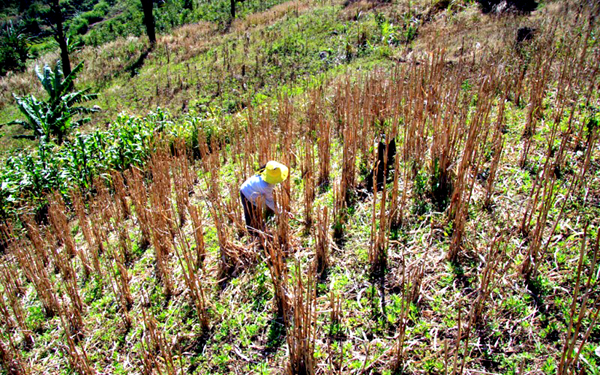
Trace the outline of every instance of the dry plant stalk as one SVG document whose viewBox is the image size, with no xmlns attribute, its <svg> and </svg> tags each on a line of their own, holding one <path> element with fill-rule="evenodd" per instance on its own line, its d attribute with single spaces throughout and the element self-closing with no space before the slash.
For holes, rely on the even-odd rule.
<svg viewBox="0 0 600 375">
<path fill-rule="evenodd" d="M 315 269 L 317 278 L 323 279 L 325 276 L 330 263 L 329 256 L 330 249 L 329 234 L 329 220 L 328 209 L 327 207 L 323 207 L 318 214 L 317 219 L 317 223 L 315 239 L 315 252 L 314 269 Z"/>
<path fill-rule="evenodd" d="M 307 136 L 311 140 L 307 140 L 306 145 L 313 145 L 315 135 L 316 139 L 318 157 L 319 169 L 318 177 L 316 181 L 316 186 L 328 186 L 331 166 L 331 122 L 325 118 L 325 111 L 326 113 L 324 87 L 320 86 L 310 92 L 310 102 L 307 108 L 307 129 L 303 129 L 308 133 Z M 310 152 L 311 154 L 311 171 L 314 170 L 314 156 L 311 148 Z M 311 174 L 311 178 L 316 177 Z M 305 162 L 309 162 L 308 158 Z M 307 158 L 310 156 L 306 155 Z"/>
<path fill-rule="evenodd" d="M 161 373 L 159 369 L 159 366 L 153 355 L 146 349 L 147 345 L 141 344 L 141 351 L 142 373 L 145 375 L 154 375 L 154 369 L 157 369 L 160 375 Z"/>
<path fill-rule="evenodd" d="M 251 249 L 247 249 L 231 242 L 227 224 L 225 219 L 226 215 L 224 206 L 219 187 L 220 183 L 218 176 L 219 172 L 218 160 L 217 157 L 211 156 L 204 161 L 207 165 L 207 170 L 211 171 L 210 176 L 208 176 L 206 182 L 208 189 L 209 210 L 214 221 L 220 252 L 219 256 L 217 278 L 222 285 L 229 278 L 235 275 L 250 265 L 255 261 L 256 255 Z"/>
<path fill-rule="evenodd" d="M 431 180 L 433 200 L 439 210 L 445 210 L 448 196 L 452 191 L 451 165 L 455 163 L 459 147 L 465 133 L 464 125 L 466 121 L 469 108 L 468 101 L 471 96 L 461 88 L 465 78 L 461 70 L 451 78 L 447 88 L 443 86 L 444 82 L 443 75 L 445 63 L 444 51 L 440 52 L 432 62 L 430 79 L 431 87 L 427 100 L 427 114 L 432 117 L 431 132 L 432 138 L 430 150 L 431 158 L 429 165 Z"/>
<path fill-rule="evenodd" d="M 90 222 L 90 226 L 93 234 L 96 241 L 94 247 L 94 251 L 92 251 L 92 256 L 96 257 L 99 263 L 101 257 L 105 250 L 105 247 L 104 243 L 108 243 L 107 234 L 104 230 L 104 227 L 101 222 L 101 215 L 98 214 L 99 206 L 94 210 L 97 211 L 93 213 L 89 216 Z M 103 271 L 97 275 L 100 279 L 103 275 Z"/>
<path fill-rule="evenodd" d="M 492 202 L 492 197 L 495 180 L 502 154 L 504 144 L 503 135 L 505 118 L 504 113 L 511 85 L 505 87 L 505 94 L 500 101 L 494 130 L 494 134 L 492 137 L 492 152 L 493 156 L 490 164 L 489 175 L 486 182 L 486 191 L 484 204 L 489 207 Z"/>
<path fill-rule="evenodd" d="M 305 224 L 307 231 L 312 225 L 313 204 L 315 197 L 314 163 L 314 154 L 312 142 L 307 138 L 305 146 L 305 156 L 302 168 L 302 173 L 304 184 L 304 212 Z"/>
<path fill-rule="evenodd" d="M 287 324 L 290 308 L 290 303 L 288 295 L 288 270 L 284 258 L 283 249 L 279 246 L 277 241 L 267 241 L 263 236 L 262 241 L 266 254 L 266 263 L 269 269 L 274 289 L 275 302 L 274 306 L 277 319 Z"/>
<path fill-rule="evenodd" d="M 8 287 L 10 287 L 15 295 L 20 298 L 26 295 L 27 290 L 22 281 L 19 273 L 17 267 L 18 262 L 11 259 L 9 262 L 0 263 L 0 267 L 2 267 L 2 271 L 4 275 L 4 279 L 6 282 Z M 11 258 L 6 256 L 5 260 L 9 260 Z"/>
<path fill-rule="evenodd" d="M 85 311 L 85 306 L 79 292 L 79 289 L 77 283 L 77 274 L 74 268 L 71 260 L 64 251 L 60 251 L 55 247 L 51 246 L 50 248 L 54 263 L 58 268 L 62 277 L 62 286 L 65 288 L 70 301 L 69 317 L 68 321 L 73 325 L 71 330 L 78 340 L 83 337 L 83 320 L 82 315 Z M 50 232 L 50 242 L 56 242 Z M 62 313 L 64 309 L 59 311 Z"/>
<path fill-rule="evenodd" d="M 490 245 L 485 258 L 485 264 L 480 274 L 480 284 L 476 298 L 472 305 L 471 320 L 471 325 L 480 324 L 484 323 L 484 310 L 487 302 L 492 292 L 498 285 L 501 281 L 504 274 L 508 271 L 508 267 L 512 265 L 512 260 L 507 254 L 505 245 L 506 237 L 505 233 L 500 233 L 495 236 Z"/>
<path fill-rule="evenodd" d="M 331 370 L 336 370 L 337 373 L 341 374 L 341 366 L 343 362 L 343 349 L 338 340 L 343 340 L 344 334 L 342 324 L 342 308 L 341 297 L 339 293 L 335 293 L 331 290 L 329 297 L 329 307 L 330 311 L 329 322 L 329 326 L 327 342 L 328 357 L 329 365 Z M 339 353 L 333 353 L 331 344 L 333 339 L 338 341 Z"/>
<path fill-rule="evenodd" d="M 286 254 L 292 249 L 291 230 L 289 222 L 290 202 L 290 190 L 289 179 L 282 183 L 282 189 L 281 193 L 276 190 L 273 193 L 275 205 L 280 211 L 276 213 L 277 229 L 276 238 Z"/>
<path fill-rule="evenodd" d="M 124 324 L 124 328 L 128 331 L 131 326 L 132 320 L 131 322 L 130 310 L 133 305 L 134 301 L 130 288 L 131 277 L 125 265 L 125 258 L 123 252 L 120 251 L 111 247 L 107 247 L 107 252 L 110 258 L 109 269 L 109 273 L 111 277 L 110 281 L 110 285 L 116 298 L 118 299 L 122 312 L 121 316 Z M 120 248 L 123 245 L 119 245 Z"/>
<path fill-rule="evenodd" d="M 12 266 L 5 264 L 0 264 L 0 273 L 2 284 L 4 287 L 4 293 L 8 300 L 13 312 L 14 318 L 17 324 L 19 330 L 23 336 L 23 343 L 25 348 L 31 348 L 34 344 L 31 330 L 27 326 L 25 313 L 22 306 L 21 297 L 25 294 L 20 290 L 19 281 L 16 277 L 17 276 L 8 269 Z M 2 294 L 0 294 L 0 308 L 4 313 L 6 320 L 10 319 L 10 315 L 4 303 L 4 300 Z"/>
<path fill-rule="evenodd" d="M 425 158 L 427 145 L 426 143 L 427 135 L 427 118 L 435 101 L 432 101 L 433 97 L 438 95 L 433 90 L 437 90 L 440 81 L 433 82 L 431 77 L 435 77 L 439 69 L 435 66 L 433 58 L 425 62 L 422 66 L 412 63 L 408 72 L 407 94 L 404 116 L 407 122 L 404 140 L 406 151 L 404 157 L 404 162 L 411 165 L 413 176 L 422 167 Z"/>
<path fill-rule="evenodd" d="M 70 228 L 68 223 L 68 219 L 65 213 L 66 209 L 63 199 L 58 192 L 55 192 L 49 202 L 49 219 L 55 234 L 60 242 L 63 244 L 68 253 L 71 258 L 77 256 L 80 260 L 83 267 L 85 278 L 87 279 L 91 273 L 92 269 L 90 264 L 84 251 L 76 248 L 75 242 L 71 234 Z"/>
<path fill-rule="evenodd" d="M 533 204 L 529 206 L 532 210 L 526 212 L 521 223 L 521 232 L 526 234 L 531 240 L 524 260 L 521 266 L 521 272 L 528 281 L 533 276 L 533 272 L 537 265 L 540 254 L 540 246 L 545 230 L 549 212 L 554 205 L 556 198 L 555 189 L 556 179 L 553 173 L 550 172 L 550 155 L 547 155 L 545 166 L 540 176 L 537 177 L 543 182 L 534 185 L 531 192 L 536 191 L 534 198 Z M 529 215 L 532 215 L 537 212 L 536 223 L 533 232 L 529 233 L 529 223 L 531 219 Z M 539 199 L 539 209 L 538 206 L 538 197 Z"/>
<path fill-rule="evenodd" d="M 151 231 L 151 224 L 150 211 L 147 206 L 148 199 L 148 195 L 144 184 L 143 175 L 139 168 L 134 167 L 126 172 L 127 179 L 129 183 L 131 198 L 133 202 L 135 215 L 137 219 L 137 223 L 140 228 L 141 233 L 140 246 L 143 249 L 147 248 L 151 241 L 152 236 Z"/>
<path fill-rule="evenodd" d="M 50 260 L 46 245 L 42 238 L 42 235 L 40 229 L 37 224 L 34 223 L 31 216 L 27 215 L 22 215 L 20 219 L 27 231 L 27 234 L 32 245 L 36 253 L 36 255 L 41 261 L 44 266 L 48 265 Z"/>
<path fill-rule="evenodd" d="M 202 332 L 207 333 L 210 327 L 209 324 L 210 322 L 207 307 L 207 303 L 202 283 L 203 273 L 199 266 L 194 260 L 193 254 L 188 241 L 185 235 L 180 228 L 178 232 L 178 237 L 180 246 L 174 245 L 175 252 L 180 265 L 183 271 L 184 280 L 188 290 L 187 291 L 196 309 Z"/>
<path fill-rule="evenodd" d="M 0 311 L 1 315 L 0 315 L 2 326 L 6 327 L 8 329 L 12 329 L 15 327 L 15 323 L 14 323 L 10 313 L 4 301 L 4 294 L 6 293 L 0 293 Z"/>
<path fill-rule="evenodd" d="M 115 196 L 117 197 L 119 210 L 119 217 L 123 220 L 127 219 L 131 214 L 131 212 L 127 197 L 127 187 L 125 186 L 125 182 L 121 173 L 114 170 L 111 174 L 113 186 L 115 191 Z"/>
<path fill-rule="evenodd" d="M 584 266 L 584 258 L 586 254 L 587 227 L 586 225 L 581 243 L 575 288 L 573 292 L 571 306 L 570 305 L 569 323 L 561 355 L 557 374 L 564 375 L 584 372 L 583 368 L 578 372 L 576 366 L 582 351 L 592 332 L 597 325 L 600 309 L 600 298 L 596 292 L 598 284 L 597 276 L 600 269 L 597 267 L 600 255 L 600 228 L 598 229 L 595 242 L 592 249 L 592 253 L 587 255 L 591 260 L 589 268 Z M 584 322 L 589 322 L 588 328 L 584 329 Z"/>
<path fill-rule="evenodd" d="M 0 341 L 0 363 L 2 364 L 2 368 L 5 370 L 8 375 L 17 375 L 30 374 L 29 369 L 25 365 L 23 360 L 10 335 L 8 335 L 9 341 L 8 347 L 1 338 Z"/>
<path fill-rule="evenodd" d="M 226 281 L 227 279 L 236 275 L 242 270 L 254 263 L 255 259 L 255 254 L 251 248 L 247 249 L 228 240 L 229 237 L 225 227 L 221 214 L 217 212 L 215 208 L 211 207 L 209 209 L 214 219 L 220 251 L 217 279 L 222 283 Z"/>
<path fill-rule="evenodd" d="M 223 212 L 231 224 L 236 230 L 240 234 L 244 232 L 245 228 L 245 224 L 243 220 L 243 209 L 240 203 L 240 193 L 239 188 L 240 184 L 228 183 L 226 189 L 229 194 L 229 199 L 224 202 Z"/>
<path fill-rule="evenodd" d="M 450 261 L 456 261 L 461 247 L 471 198 L 475 182 L 475 176 L 477 175 L 484 158 L 481 157 L 489 132 L 488 123 L 495 91 L 499 77 L 499 69 L 488 74 L 483 80 L 477 94 L 477 105 L 470 121 L 462 154 L 457 172 L 457 176 L 449 208 L 449 219 L 453 221 L 453 230 L 451 242 L 447 257 Z"/>
<path fill-rule="evenodd" d="M 400 166 L 400 157 L 394 157 L 394 173 L 392 186 L 392 190 L 390 194 L 390 205 L 389 224 L 391 229 L 397 229 L 401 226 L 403 215 L 403 208 L 402 203 L 400 200 L 400 177 L 401 173 Z M 404 182 L 402 190 L 406 190 L 406 185 Z M 396 135 L 394 138 L 395 139 L 399 138 Z M 397 130 L 393 133 L 397 133 Z M 404 170 L 407 171 L 406 167 Z M 405 194 L 404 192 L 401 194 Z"/>
<path fill-rule="evenodd" d="M 164 287 L 164 293 L 167 300 L 171 297 L 174 291 L 174 286 L 171 273 L 170 258 L 171 249 L 174 232 L 174 221 L 172 217 L 171 196 L 172 192 L 169 171 L 169 157 L 164 151 L 156 154 L 151 161 L 151 168 L 153 180 L 150 186 L 150 191 L 151 209 L 148 210 L 150 222 L 150 226 L 152 229 L 152 243 L 154 248 L 155 254 L 157 273 Z"/>
<path fill-rule="evenodd" d="M 73 206 L 77 216 L 79 225 L 90 250 L 93 265 L 96 277 L 102 278 L 101 277 L 103 273 L 100 266 L 97 242 L 98 240 L 94 237 L 90 228 L 88 218 L 86 214 L 83 199 L 78 189 L 73 189 L 71 192 L 71 197 L 73 204 Z"/>
<path fill-rule="evenodd" d="M 157 355 L 163 358 L 167 374 L 174 375 L 176 372 L 171 349 L 162 331 L 158 329 L 158 323 L 150 311 L 143 308 L 142 313 L 144 325 L 144 332 L 143 339 L 146 345 L 147 351 L 144 347 L 143 358 L 144 367 L 146 368 L 146 362 L 152 363 L 154 369 L 156 369 L 160 372 L 159 361 Z M 152 370 L 149 373 L 153 374 Z"/>
<path fill-rule="evenodd" d="M 119 247 L 118 245 L 120 259 L 124 265 L 131 265 L 132 261 L 132 258 L 130 242 L 131 242 L 128 231 L 126 226 L 120 225 L 117 231 L 118 239 Z"/>
<path fill-rule="evenodd" d="M 171 170 L 175 194 L 176 209 L 178 216 L 180 227 L 184 225 L 186 220 L 186 209 L 189 204 L 189 194 L 191 186 L 189 180 L 190 178 L 188 172 L 189 167 L 184 149 L 182 150 L 180 143 L 177 143 L 176 149 L 177 157 L 172 161 Z"/>
<path fill-rule="evenodd" d="M 71 258 L 77 256 L 77 250 L 69 228 L 68 221 L 65 213 L 66 209 L 63 199 L 57 191 L 51 196 L 52 200 L 49 199 L 49 204 L 48 215 L 50 223 L 59 242 L 64 245 Z"/>
<path fill-rule="evenodd" d="M 13 252 L 18 263 L 28 279 L 32 282 L 37 293 L 38 297 L 44 308 L 44 311 L 47 318 L 53 318 L 59 311 L 59 303 L 55 294 L 53 284 L 44 264 L 42 259 L 38 255 L 34 249 L 22 242 L 13 245 Z"/>
<path fill-rule="evenodd" d="M 552 38 L 547 38 L 547 46 L 539 46 L 544 48 L 540 48 L 535 55 L 536 59 L 533 68 L 529 71 L 533 73 L 530 79 L 531 84 L 530 89 L 530 101 L 527 113 L 526 122 L 523 134 L 523 140 L 524 142 L 519 164 L 523 169 L 526 165 L 529 151 L 532 144 L 532 141 L 537 129 L 537 124 L 542 116 L 543 110 L 543 106 L 542 102 L 547 92 L 546 88 L 549 83 L 552 65 L 558 51 L 552 45 Z"/>
<path fill-rule="evenodd" d="M 343 189 L 343 195 L 346 205 L 350 205 L 351 196 L 350 191 L 355 185 L 357 141 L 357 129 L 350 124 L 344 128 L 343 139 L 344 139 L 342 172 L 340 189 Z"/>
<path fill-rule="evenodd" d="M 466 360 L 470 355 L 471 350 L 469 344 L 471 333 L 475 330 L 477 325 L 484 324 L 483 317 L 486 304 L 492 292 L 498 285 L 501 281 L 502 277 L 508 270 L 512 263 L 510 257 L 506 254 L 505 239 L 505 233 L 500 233 L 494 237 L 486 255 L 485 261 L 485 265 L 481 273 L 479 287 L 477 291 L 477 296 L 471 305 L 468 315 L 463 323 L 462 310 L 462 300 L 458 305 L 459 312 L 458 327 L 458 332 L 454 350 L 452 374 L 462 374 L 464 371 Z M 462 360 L 458 358 L 463 338 L 464 342 L 462 352 Z M 462 332 L 466 329 L 466 333 Z"/>
<path fill-rule="evenodd" d="M 198 210 L 196 206 L 190 203 L 187 208 L 191 218 L 193 227 L 193 234 L 196 246 L 196 268 L 204 268 L 204 261 L 206 256 L 206 252 L 204 240 L 204 231 L 202 219 L 201 215 Z"/>
<path fill-rule="evenodd" d="M 377 206 L 378 198 L 376 182 L 373 186 L 373 194 L 370 242 L 370 246 L 368 255 L 370 267 L 370 274 L 373 279 L 382 279 L 387 269 L 387 251 L 389 240 L 389 222 L 387 218 L 386 208 L 387 204 L 387 185 L 384 183 L 379 202 L 379 212 L 377 212 Z M 386 167 L 387 161 L 387 151 L 384 157 L 384 168 Z"/>
<path fill-rule="evenodd" d="M 118 222 L 119 210 L 115 200 L 111 194 L 107 185 L 104 179 L 97 177 L 94 181 L 94 187 L 97 192 L 96 201 L 96 213 L 98 217 L 98 221 L 102 226 L 104 230 L 113 231 L 116 222 Z"/>
<path fill-rule="evenodd" d="M 408 194 L 409 186 L 408 182 L 410 174 L 412 171 L 409 145 L 411 145 L 407 139 L 408 135 L 408 127 L 404 126 L 403 149 L 402 147 L 403 153 L 402 157 L 404 161 L 403 164 L 403 175 L 402 179 L 403 183 L 402 193 L 400 197 L 391 201 L 392 207 L 398 207 L 398 209 L 392 211 L 391 223 L 390 224 L 392 228 L 400 228 L 404 221 L 404 213 L 408 198 Z M 397 157 L 395 161 L 397 166 L 394 181 L 393 195 L 399 189 L 398 182 L 400 175 L 399 163 L 400 157 Z"/>
<path fill-rule="evenodd" d="M 329 336 L 340 336 L 342 328 L 341 326 L 342 320 L 342 308 L 341 297 L 339 293 L 335 293 L 331 290 L 329 299 L 330 311 L 330 323 Z"/>
<path fill-rule="evenodd" d="M 554 167 L 557 164 L 552 162 L 552 152 L 557 126 L 555 125 L 552 130 L 552 135 L 548 144 L 544 165 L 541 173 L 536 179 L 531 190 L 525 212 L 520 225 L 521 232 L 530 237 L 530 244 L 525 258 L 521 266 L 521 273 L 529 280 L 534 276 L 539 266 L 539 260 L 547 251 L 550 240 L 558 225 L 569 200 L 584 179 L 590 165 L 592 152 L 598 137 L 598 132 L 595 128 L 591 130 L 586 143 L 586 152 L 579 173 L 574 174 L 571 179 L 568 191 L 564 198 L 558 214 L 556 217 L 545 245 L 542 248 L 542 242 L 549 213 L 556 202 L 558 193 L 555 188 L 557 178 Z M 530 232 L 529 228 L 532 217 L 537 212 L 534 229 Z"/>
<path fill-rule="evenodd" d="M 165 229 L 165 220 L 161 217 L 160 213 L 154 213 L 153 216 L 157 225 L 152 232 L 152 240 L 155 253 L 156 267 L 159 280 L 161 281 L 164 287 L 164 292 L 167 299 L 171 297 L 173 293 L 173 282 L 171 276 L 171 268 L 169 262 L 170 247 L 168 238 L 169 236 L 168 230 Z"/>
<path fill-rule="evenodd" d="M 339 181 L 335 182 L 333 187 L 334 193 L 334 203 L 333 216 L 334 220 L 333 227 L 333 239 L 339 243 L 343 239 L 346 220 L 347 220 L 347 208 L 345 196 L 346 196 L 346 190 L 342 179 Z"/>
<path fill-rule="evenodd" d="M 258 160 L 263 161 L 274 160 L 274 150 L 275 142 L 272 142 L 271 135 L 274 129 L 272 118 L 270 115 L 271 108 L 267 107 L 262 109 L 258 120 L 255 124 L 257 133 L 256 137 L 258 154 Z"/>
<path fill-rule="evenodd" d="M 396 329 L 396 339 L 394 345 L 394 358 L 391 367 L 394 372 L 402 372 L 404 367 L 406 329 L 409 323 L 408 316 L 411 300 L 413 300 L 415 296 L 411 296 L 410 286 L 416 284 L 417 280 L 409 277 L 412 281 L 405 279 L 406 275 L 403 266 L 403 281 L 402 296 L 400 314 L 398 318 L 398 325 Z"/>
<path fill-rule="evenodd" d="M 405 349 L 404 345 L 406 337 L 406 332 L 409 322 L 408 315 L 411 304 L 417 305 L 421 297 L 421 289 L 423 281 L 428 254 L 426 253 L 422 259 L 418 260 L 416 264 L 406 265 L 406 256 L 402 252 L 401 263 L 398 271 L 402 276 L 398 275 L 400 283 L 401 297 L 400 314 L 398 318 L 398 325 L 396 328 L 396 339 L 394 351 L 394 359 L 391 366 L 393 371 L 402 371 L 404 367 Z"/>
<path fill-rule="evenodd" d="M 319 122 L 318 133 L 319 137 L 317 141 L 319 164 L 319 174 L 317 186 L 326 186 L 329 184 L 331 164 L 331 123 L 327 120 L 324 119 Z"/>
<path fill-rule="evenodd" d="M 133 297 L 131 293 L 129 284 L 131 280 L 131 276 L 129 276 L 127 269 L 121 262 L 116 262 L 115 260 L 115 265 L 112 270 L 113 271 L 112 275 L 115 281 L 117 287 L 119 300 L 122 310 L 122 317 L 124 324 L 125 329 L 128 330 L 131 326 L 131 318 L 129 312 L 133 304 Z"/>
<path fill-rule="evenodd" d="M 8 219 L 4 221 L 6 222 L 1 222 L 0 225 L 0 252 L 5 252 L 11 242 L 12 242 L 13 238 L 13 228 L 9 219 Z"/>
<path fill-rule="evenodd" d="M 79 304 L 83 303 L 70 296 L 78 296 L 79 292 L 72 290 L 76 287 L 70 283 L 66 283 L 66 288 L 70 298 L 70 305 L 68 305 L 63 301 L 62 307 L 60 311 L 61 318 L 68 322 L 69 326 L 68 331 L 70 338 L 77 342 L 78 342 L 84 338 L 84 330 L 85 328 L 82 315 L 84 311 L 83 307 Z"/>
<path fill-rule="evenodd" d="M 465 328 L 463 324 L 463 301 L 460 301 L 457 305 L 458 312 L 457 333 L 453 351 L 454 351 L 453 363 L 451 375 L 463 374 L 464 363 L 464 359 L 469 356 L 468 348 L 468 344 L 472 327 L 469 324 L 466 328 L 466 335 L 463 331 Z M 459 356 L 463 335 L 464 337 L 464 343 L 465 341 L 462 358 L 463 357 L 462 361 L 459 361 Z M 461 363 L 459 368 L 459 362 Z"/>
<path fill-rule="evenodd" d="M 208 189 L 209 210 L 214 221 L 220 250 L 218 279 L 222 282 L 254 263 L 256 255 L 253 249 L 237 245 L 229 240 L 230 236 L 229 229 L 232 227 L 226 222 L 227 214 L 227 209 L 220 194 L 219 165 L 218 155 L 206 159 L 207 167 L 211 172 L 206 182 Z M 237 202 L 239 194 L 233 194 L 231 200 Z"/>
<path fill-rule="evenodd" d="M 173 238 L 175 235 L 175 221 L 172 206 L 172 187 L 170 171 L 173 162 L 171 157 L 167 151 L 163 150 L 157 152 L 152 158 L 150 162 L 150 168 L 152 175 L 152 183 L 150 186 L 150 195 L 152 206 L 151 210 L 155 225 L 160 224 L 159 228 L 163 231 L 165 231 Z"/>
<path fill-rule="evenodd" d="M 292 300 L 292 306 L 293 312 L 291 321 L 287 326 L 287 338 L 289 353 L 289 361 L 287 372 L 290 375 L 314 375 L 316 372 L 316 368 L 314 356 L 316 325 L 316 285 L 315 280 L 311 272 L 308 273 L 308 278 L 305 285 L 302 280 L 302 274 L 300 264 L 296 263 L 296 282 L 294 286 L 294 292 Z"/>
<path fill-rule="evenodd" d="M 91 365 L 84 347 L 82 345 L 78 350 L 76 343 L 81 340 L 82 327 L 76 326 L 83 323 L 77 321 L 77 317 L 73 322 L 73 311 L 67 307 L 62 306 L 59 316 L 60 316 L 64 332 L 64 336 L 67 342 L 67 346 L 62 348 L 66 351 L 66 355 L 69 361 L 71 368 L 78 372 L 79 374 L 92 375 L 96 373 L 94 369 Z"/>
</svg>

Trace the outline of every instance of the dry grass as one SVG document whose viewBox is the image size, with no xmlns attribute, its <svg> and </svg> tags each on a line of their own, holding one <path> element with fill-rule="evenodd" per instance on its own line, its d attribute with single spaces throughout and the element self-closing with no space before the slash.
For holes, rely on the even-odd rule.
<svg viewBox="0 0 600 375">
<path fill-rule="evenodd" d="M 252 28 L 264 27 L 277 21 L 278 20 L 291 14 L 296 17 L 300 14 L 310 9 L 312 5 L 313 0 L 307 1 L 300 1 L 297 0 L 293 1 L 288 1 L 273 7 L 266 11 L 251 14 L 242 19 L 237 19 L 232 23 L 231 28 L 234 32 L 239 33 L 245 32 Z"/>
<path fill-rule="evenodd" d="M 165 53 L 169 55 L 167 63 L 173 62 L 175 63 L 189 60 L 198 55 L 204 52 L 214 44 L 214 40 L 217 36 L 217 26 L 208 22 L 201 22 L 195 24 L 185 25 L 178 28 L 168 35 L 164 35 L 158 38 L 157 44 L 164 48 Z"/>
</svg>

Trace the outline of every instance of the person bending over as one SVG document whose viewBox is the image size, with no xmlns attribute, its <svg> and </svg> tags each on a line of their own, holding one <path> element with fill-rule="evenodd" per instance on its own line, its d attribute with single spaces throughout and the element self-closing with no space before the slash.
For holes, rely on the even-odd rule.
<svg viewBox="0 0 600 375">
<path fill-rule="evenodd" d="M 263 211 L 268 215 L 273 214 L 276 210 L 273 194 L 273 190 L 276 185 L 284 181 L 288 176 L 289 171 L 286 166 L 276 161 L 269 161 L 263 168 L 259 169 L 259 172 L 248 179 L 243 183 L 240 189 L 241 200 L 243 208 L 246 227 L 251 234 L 255 235 L 264 230 L 263 221 Z"/>
</svg>

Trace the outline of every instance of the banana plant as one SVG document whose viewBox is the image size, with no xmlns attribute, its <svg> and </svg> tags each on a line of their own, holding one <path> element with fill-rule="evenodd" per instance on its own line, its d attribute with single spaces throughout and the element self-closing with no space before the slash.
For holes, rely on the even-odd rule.
<svg viewBox="0 0 600 375">
<path fill-rule="evenodd" d="M 25 119 L 16 120 L 2 125 L 20 125 L 33 133 L 15 136 L 19 138 L 36 139 L 40 140 L 44 137 L 48 139 L 54 138 L 57 144 L 62 144 L 68 134 L 74 129 L 89 121 L 89 117 L 75 119 L 76 115 L 87 114 L 98 111 L 99 107 L 95 106 L 91 108 L 84 107 L 78 104 L 97 98 L 97 94 L 89 93 L 90 88 L 72 92 L 73 83 L 77 75 L 83 69 L 83 62 L 77 65 L 68 76 L 64 77 L 60 61 L 58 61 L 54 69 L 45 64 L 42 71 L 36 66 L 36 72 L 38 79 L 49 96 L 47 100 L 38 100 L 35 96 L 31 95 L 20 97 L 13 93 L 19 109 Z"/>
</svg>

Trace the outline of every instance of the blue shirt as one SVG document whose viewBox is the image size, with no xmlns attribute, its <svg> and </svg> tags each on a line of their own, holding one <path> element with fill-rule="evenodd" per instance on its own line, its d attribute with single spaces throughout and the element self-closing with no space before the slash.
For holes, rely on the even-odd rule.
<svg viewBox="0 0 600 375">
<path fill-rule="evenodd" d="M 272 210 L 275 211 L 275 205 L 273 195 L 273 190 L 275 186 L 264 181 L 261 174 L 255 174 L 243 183 L 240 189 L 241 193 L 251 202 L 258 207 L 258 202 L 259 198 L 265 204 Z"/>
</svg>

